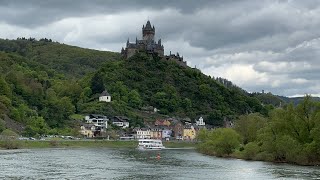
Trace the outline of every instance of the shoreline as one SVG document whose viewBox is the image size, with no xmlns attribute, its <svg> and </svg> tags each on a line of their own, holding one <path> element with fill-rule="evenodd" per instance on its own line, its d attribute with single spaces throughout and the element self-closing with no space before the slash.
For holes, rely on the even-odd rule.
<svg viewBox="0 0 320 180">
<path fill-rule="evenodd" d="M 312 166 L 316 167 L 320 165 L 320 164 L 302 164 L 294 163 L 286 161 L 274 161 L 270 160 L 256 159 L 247 159 L 235 153 L 229 154 L 230 155 L 218 156 L 211 153 L 206 153 L 202 152 L 197 148 L 196 147 L 196 151 L 204 155 L 214 157 L 226 159 L 236 159 L 246 161 L 253 161 L 269 163 L 280 164 L 286 164 L 300 166 Z"/>
<path fill-rule="evenodd" d="M 110 140 L 47 140 L 43 141 L 23 140 L 12 140 L 8 141 L 0 141 L 0 150 L 5 149 L 7 150 L 12 149 L 24 149 L 47 148 L 66 148 L 71 147 L 69 148 L 91 147 L 98 147 L 121 148 L 134 148 L 138 145 L 138 141 L 132 141 Z M 170 141 L 168 142 L 164 141 L 163 143 L 166 148 L 196 148 L 197 144 L 192 142 L 176 142 Z"/>
</svg>

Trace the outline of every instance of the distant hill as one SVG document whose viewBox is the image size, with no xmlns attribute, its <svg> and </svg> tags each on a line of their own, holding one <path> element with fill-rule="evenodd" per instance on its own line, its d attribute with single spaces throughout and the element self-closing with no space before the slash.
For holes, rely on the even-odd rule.
<svg viewBox="0 0 320 180">
<path fill-rule="evenodd" d="M 298 105 L 302 100 L 303 102 L 304 97 L 290 97 L 278 96 L 278 97 L 287 103 L 293 103 L 294 105 Z M 320 97 L 311 97 L 313 101 L 320 101 Z"/>
<path fill-rule="evenodd" d="M 254 92 L 256 93 L 253 93 L 249 96 L 255 97 L 261 101 L 264 105 L 271 105 L 275 107 L 279 107 L 286 104 L 287 102 L 283 99 L 276 95 L 274 95 L 271 93 L 260 93 Z"/>
</svg>

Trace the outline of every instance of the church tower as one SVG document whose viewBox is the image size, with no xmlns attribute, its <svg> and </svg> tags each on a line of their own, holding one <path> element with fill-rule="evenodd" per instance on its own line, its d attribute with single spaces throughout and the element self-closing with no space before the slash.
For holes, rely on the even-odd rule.
<svg viewBox="0 0 320 180">
<path fill-rule="evenodd" d="M 143 25 L 142 30 L 143 40 L 150 41 L 154 41 L 155 30 L 154 26 L 152 27 L 151 28 L 151 24 L 149 20 L 148 19 L 146 26 Z"/>
</svg>

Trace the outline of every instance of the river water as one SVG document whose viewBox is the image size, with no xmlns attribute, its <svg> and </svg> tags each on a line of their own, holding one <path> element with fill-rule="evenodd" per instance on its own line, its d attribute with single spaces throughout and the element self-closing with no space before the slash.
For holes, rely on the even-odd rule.
<svg viewBox="0 0 320 180">
<path fill-rule="evenodd" d="M 139 151 L 132 149 L 89 148 L 79 148 L 69 149 L 38 149 L 16 150 L 0 150 L 0 179 L 113 179 L 117 180 L 128 179 L 179 179 L 183 180 L 188 179 L 266 179 L 320 179 L 320 167 L 309 167 L 281 164 L 220 158 L 202 155 L 194 150 L 164 150 L 160 151 L 160 159 L 156 158 L 158 152 L 152 151 Z"/>
</svg>

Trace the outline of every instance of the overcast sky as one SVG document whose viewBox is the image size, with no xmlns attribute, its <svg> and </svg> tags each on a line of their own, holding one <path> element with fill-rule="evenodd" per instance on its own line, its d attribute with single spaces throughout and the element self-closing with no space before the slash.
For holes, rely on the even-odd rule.
<svg viewBox="0 0 320 180">
<path fill-rule="evenodd" d="M 136 37 L 141 38 L 141 27 L 149 19 L 156 29 L 156 39 L 161 38 L 167 55 L 171 51 L 180 53 L 191 67 L 197 66 L 204 73 L 211 76 L 227 78 L 237 85 L 250 92 L 260 92 L 264 90 L 278 95 L 293 96 L 303 95 L 309 93 L 320 97 L 320 0 L 234 0 L 175 0 L 150 0 L 146 1 L 130 0 L 76 0 L 19 0 L 0 0 L 0 38 L 15 39 L 19 37 L 51 38 L 55 41 L 87 48 L 119 52 L 126 42 L 127 38 L 134 42 Z"/>
</svg>

